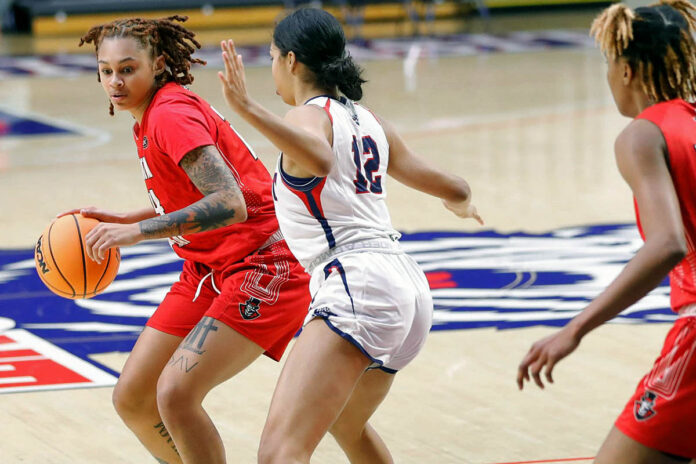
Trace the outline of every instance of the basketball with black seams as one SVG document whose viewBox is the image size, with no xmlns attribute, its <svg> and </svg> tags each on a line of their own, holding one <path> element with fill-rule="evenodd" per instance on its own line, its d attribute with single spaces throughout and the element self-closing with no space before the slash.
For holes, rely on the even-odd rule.
<svg viewBox="0 0 696 464">
<path fill-rule="evenodd" d="M 79 214 L 70 214 L 58 218 L 48 225 L 37 242 L 35 248 L 35 262 L 37 273 L 49 290 L 62 297 L 72 299 L 81 299 L 94 297 L 105 290 L 115 280 L 120 264 L 120 251 L 117 247 L 109 249 L 101 263 L 94 262 L 86 253 L 85 235 L 100 222 L 92 218 L 86 218 Z"/>
</svg>

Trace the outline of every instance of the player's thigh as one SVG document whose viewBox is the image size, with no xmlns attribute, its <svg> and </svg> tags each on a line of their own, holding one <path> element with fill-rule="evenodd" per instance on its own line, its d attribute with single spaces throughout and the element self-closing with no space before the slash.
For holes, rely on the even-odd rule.
<svg viewBox="0 0 696 464">
<path fill-rule="evenodd" d="M 143 396 L 155 394 L 158 378 L 182 339 L 182 337 L 171 335 L 149 327 L 145 327 L 133 348 L 125 364 L 115 388 L 114 395 L 117 399 L 119 394 Z"/>
<path fill-rule="evenodd" d="M 615 427 L 613 427 L 601 447 L 595 460 L 595 464 L 686 464 L 690 462 L 688 459 L 681 459 L 677 457 L 672 457 L 655 449 L 646 446 L 634 440 L 623 433 Z"/>
<path fill-rule="evenodd" d="M 395 374 L 388 373 L 380 369 L 370 369 L 362 375 L 341 413 L 332 426 L 331 431 L 334 434 L 349 433 L 362 430 L 365 425 L 387 395 L 395 378 Z"/>
<path fill-rule="evenodd" d="M 196 263 L 185 261 L 178 281 L 174 283 L 163 300 L 149 320 L 129 356 L 120 377 L 116 393 L 120 387 L 127 387 L 131 390 L 155 392 L 158 378 L 172 355 L 182 340 L 197 323 L 211 304 L 216 295 L 211 286 L 204 278 L 204 272 Z"/>
<path fill-rule="evenodd" d="M 201 320 L 181 342 L 169 359 L 161 375 L 158 390 L 165 389 L 174 389 L 187 392 L 192 400 L 201 400 L 210 389 L 237 374 L 253 362 L 264 352 L 263 348 L 219 320 L 205 316 Z"/>
<path fill-rule="evenodd" d="M 309 451 L 313 450 L 340 414 L 360 378 L 371 361 L 354 345 L 331 330 L 321 318 L 315 318 L 306 325 L 291 351 L 282 372 L 275 390 L 265 428 L 262 437 L 262 449 L 268 444 L 296 446 Z"/>
</svg>

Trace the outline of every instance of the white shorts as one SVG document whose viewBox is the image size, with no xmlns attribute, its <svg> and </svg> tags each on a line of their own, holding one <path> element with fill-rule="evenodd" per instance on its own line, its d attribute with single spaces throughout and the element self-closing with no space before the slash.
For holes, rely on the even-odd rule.
<svg viewBox="0 0 696 464">
<path fill-rule="evenodd" d="M 340 255 L 316 267 L 311 275 L 310 290 L 313 297 L 305 324 L 317 317 L 322 318 L 331 329 L 358 347 L 373 363 L 369 368 L 379 368 L 387 372 L 394 373 L 406 366 L 421 351 L 432 324 L 433 304 L 428 283 L 424 273 L 413 259 L 400 250 L 395 252 L 379 252 L 363 251 Z"/>
</svg>

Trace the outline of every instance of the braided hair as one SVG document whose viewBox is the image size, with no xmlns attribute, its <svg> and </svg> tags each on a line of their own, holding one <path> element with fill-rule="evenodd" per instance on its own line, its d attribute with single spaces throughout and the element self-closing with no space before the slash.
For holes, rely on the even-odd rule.
<svg viewBox="0 0 696 464">
<path fill-rule="evenodd" d="M 162 55 L 165 60 L 166 67 L 165 71 L 156 77 L 156 87 L 160 88 L 168 82 L 175 82 L 182 85 L 192 84 L 194 78 L 190 71 L 192 63 L 207 64 L 204 60 L 192 58 L 192 54 L 202 45 L 194 38 L 196 34 L 173 21 L 184 22 L 189 18 L 185 16 L 174 15 L 169 17 L 156 19 L 133 18 L 116 20 L 112 22 L 92 27 L 80 40 L 79 47 L 88 42 L 94 44 L 97 56 L 101 44 L 105 38 L 117 38 L 132 37 L 141 44 L 143 48 L 151 50 L 152 58 Z M 114 106 L 110 104 L 110 114 L 114 115 Z M 96 73 L 100 82 L 99 71 Z"/>
<path fill-rule="evenodd" d="M 662 0 L 657 4 L 632 10 L 624 4 L 615 4 L 603 11 L 593 22 L 590 33 L 595 39 L 604 54 L 610 59 L 625 58 L 640 81 L 643 90 L 650 99 L 657 102 L 679 98 L 689 101 L 696 101 L 696 46 L 692 33 L 696 31 L 696 9 L 692 3 L 687 0 Z"/>
</svg>

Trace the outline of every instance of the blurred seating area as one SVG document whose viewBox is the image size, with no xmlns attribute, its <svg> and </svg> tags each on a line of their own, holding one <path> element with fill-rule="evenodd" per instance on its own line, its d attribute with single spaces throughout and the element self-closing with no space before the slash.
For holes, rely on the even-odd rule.
<svg viewBox="0 0 696 464">
<path fill-rule="evenodd" d="M 449 37 L 467 34 L 506 35 L 514 31 L 559 30 L 586 29 L 598 10 L 617 0 L 145 0 L 0 0 L 0 17 L 3 32 L 0 36 L 0 55 L 39 55 L 69 53 L 87 53 L 86 49 L 78 47 L 79 37 L 94 25 L 109 22 L 118 18 L 137 16 L 155 18 L 176 14 L 188 16 L 186 26 L 194 31 L 198 40 L 206 47 L 216 46 L 221 40 L 232 38 L 240 45 L 255 46 L 269 43 L 274 25 L 289 10 L 304 5 L 319 6 L 335 15 L 344 23 L 347 38 L 355 45 L 369 47 L 373 40 L 382 39 Z"/>
<path fill-rule="evenodd" d="M 366 0 L 297 0 L 86 0 L 0 0 L 0 13 L 3 19 L 3 31 L 31 32 L 39 36 L 59 36 L 84 31 L 85 25 L 122 16 L 137 15 L 152 17 L 157 17 L 175 13 L 189 15 L 189 27 L 201 30 L 225 27 L 251 27 L 272 25 L 284 10 L 307 4 L 323 7 L 340 16 L 350 15 L 352 10 L 362 10 L 355 13 L 366 22 L 388 22 L 413 19 L 419 14 L 424 18 L 453 18 L 474 15 L 486 18 L 491 11 L 538 8 L 555 8 L 571 5 L 587 5 L 606 4 L 608 1 L 585 0 Z"/>
</svg>

